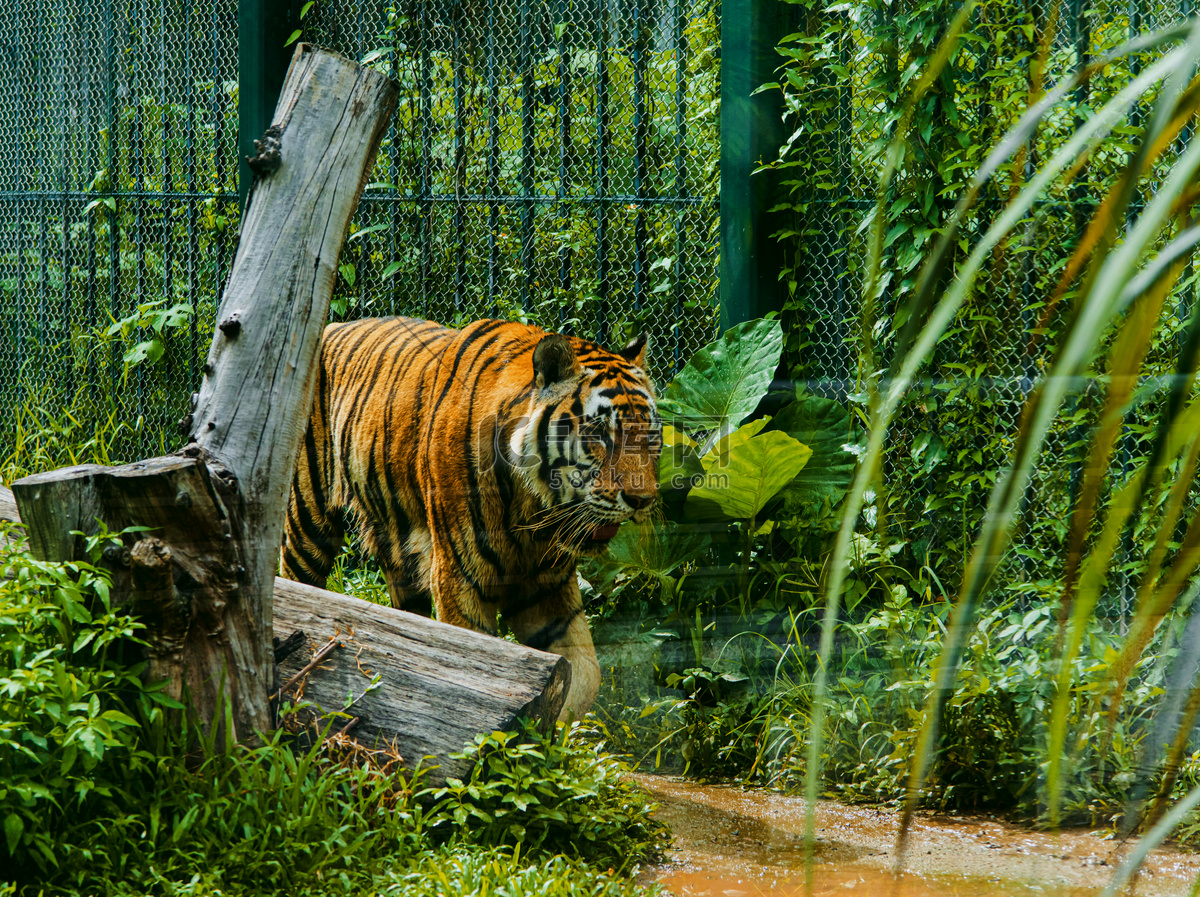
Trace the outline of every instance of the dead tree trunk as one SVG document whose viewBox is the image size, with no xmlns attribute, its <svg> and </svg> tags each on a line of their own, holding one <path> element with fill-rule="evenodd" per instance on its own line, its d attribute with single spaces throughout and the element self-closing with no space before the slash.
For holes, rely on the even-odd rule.
<svg viewBox="0 0 1200 897">
<path fill-rule="evenodd" d="M 280 660 L 284 699 L 302 698 L 329 713 L 347 714 L 333 726 L 347 726 L 355 740 L 367 746 L 386 744 L 403 757 L 405 767 L 411 770 L 420 762 L 429 769 L 425 784 L 440 784 L 450 777 L 466 777 L 471 761 L 452 757 L 478 734 L 513 729 L 519 717 L 538 721 L 544 730 L 551 729 L 562 707 L 570 681 L 570 663 L 563 657 L 362 600 L 277 578 L 275 585 L 275 608 L 277 633 L 304 632 L 304 644 Z M 305 671 L 321 647 L 335 646 L 312 671 Z"/>
<path fill-rule="evenodd" d="M 37 475 L 12 484 L 35 554 L 46 559 L 79 558 L 82 547 L 70 531 L 94 532 L 99 518 L 111 531 L 133 525 L 155 527 L 154 532 L 130 536 L 106 558 L 116 577 L 163 630 L 154 637 L 150 662 L 177 687 L 186 682 L 197 717 L 207 723 L 229 713 L 232 740 L 241 740 L 272 726 L 268 692 L 273 672 L 271 597 L 292 466 L 313 397 L 316 354 L 332 294 L 339 251 L 397 97 L 396 87 L 382 75 L 336 55 L 301 45 L 295 52 L 272 125 L 251 165 L 256 173 L 230 278 L 218 311 L 217 324 L 194 411 L 185 422 L 189 445 L 177 456 L 116 468 L 78 467 Z"/>
</svg>

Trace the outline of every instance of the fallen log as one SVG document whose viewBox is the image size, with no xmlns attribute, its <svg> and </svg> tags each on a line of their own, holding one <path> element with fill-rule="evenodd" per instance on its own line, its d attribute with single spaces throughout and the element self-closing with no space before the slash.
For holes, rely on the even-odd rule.
<svg viewBox="0 0 1200 897">
<path fill-rule="evenodd" d="M 399 753 L 410 771 L 419 764 L 429 771 L 424 782 L 435 785 L 468 772 L 468 763 L 450 757 L 480 733 L 513 729 L 519 717 L 531 718 L 548 730 L 557 718 L 570 683 L 570 664 L 565 658 L 370 602 L 277 578 L 274 582 L 274 629 L 281 656 L 275 678 L 285 701 L 309 701 L 327 715 L 343 713 L 356 720 L 351 737 L 370 748 L 385 745 Z M 59 471 L 48 488 L 62 488 L 62 482 L 86 480 L 88 489 L 74 491 L 75 496 L 117 491 L 134 482 L 145 484 L 147 463 L 170 485 L 158 493 L 183 494 L 179 483 L 191 483 L 196 497 L 189 502 L 138 503 L 134 506 L 153 514 L 159 529 L 136 542 L 125 565 L 117 558 L 113 567 L 147 580 L 154 574 L 156 552 L 151 540 L 178 544 L 178 526 L 197 526 L 210 517 L 196 483 L 204 482 L 203 465 L 183 459 L 158 459 L 138 465 L 137 477 L 122 476 L 123 468 L 78 467 L 74 479 Z M 21 521 L 12 492 L 0 486 L 0 520 Z M 141 612 L 161 613 L 175 607 L 169 594 L 142 598 Z M 84 516 L 100 499 L 75 499 L 71 513 Z M 71 530 L 62 523 L 48 532 L 31 532 L 29 538 L 43 540 Z M 203 569 L 192 560 L 177 556 L 174 563 L 184 563 L 200 577 Z M 321 648 L 330 649 L 311 669 L 305 669 Z M 172 691 L 178 695 L 178 682 L 162 674 Z M 151 555 L 143 562 L 136 560 L 139 552 Z M 155 669 L 169 674 L 169 663 Z M 334 732 L 347 724 L 335 720 Z M 171 651 L 171 643 L 153 650 Z"/>
<path fill-rule="evenodd" d="M 353 739 L 369 746 L 385 743 L 397 749 L 409 769 L 428 756 L 424 767 L 437 766 L 424 781 L 433 784 L 468 773 L 468 761 L 449 758 L 478 734 L 513 729 L 519 717 L 537 720 L 544 729 L 553 725 L 564 701 L 570 678 L 570 664 L 564 658 L 476 632 L 436 622 L 417 615 L 277 578 L 275 582 L 275 626 L 277 632 L 304 631 L 308 645 L 284 658 L 278 672 L 282 681 L 303 668 L 316 650 L 333 639 L 341 644 L 291 691 L 328 712 L 342 712 L 359 720 L 352 730 Z"/>
</svg>

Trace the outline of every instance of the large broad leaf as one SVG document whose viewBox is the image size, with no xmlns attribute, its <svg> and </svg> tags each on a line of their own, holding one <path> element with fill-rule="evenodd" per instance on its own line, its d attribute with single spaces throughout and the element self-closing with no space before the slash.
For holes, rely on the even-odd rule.
<svg viewBox="0 0 1200 897">
<path fill-rule="evenodd" d="M 676 417 L 675 425 L 689 431 L 715 430 L 723 434 L 733 430 L 754 411 L 769 388 L 782 353 L 783 335 L 779 321 L 758 319 L 738 325 L 725 332 L 722 337 L 696 353 L 667 388 L 659 404 L 666 413 Z"/>
<path fill-rule="evenodd" d="M 658 468 L 659 504 L 667 519 L 677 521 L 684 520 L 684 498 L 692 486 L 702 481 L 704 472 L 695 442 L 678 429 L 666 424 L 663 428 L 663 449 Z"/>
<path fill-rule="evenodd" d="M 721 464 L 714 465 L 706 471 L 705 480 L 688 494 L 687 511 L 697 519 L 712 517 L 714 509 L 719 509 L 720 514 L 733 519 L 748 519 L 756 517 L 805 466 L 812 454 L 811 449 L 787 434 L 777 430 L 757 435 L 732 447 Z"/>
<path fill-rule="evenodd" d="M 801 393 L 795 401 L 782 408 L 771 423 L 771 429 L 784 432 L 811 448 L 813 454 L 806 466 L 785 489 L 785 498 L 790 508 L 804 509 L 836 506 L 848 492 L 854 474 L 857 458 L 844 447 L 855 440 L 848 410 L 836 401 Z"/>
<path fill-rule="evenodd" d="M 727 465 L 730 453 L 737 450 L 739 446 L 747 442 L 763 430 L 770 421 L 770 417 L 764 417 L 746 424 L 719 439 L 701 459 L 701 463 L 705 471 Z"/>
</svg>

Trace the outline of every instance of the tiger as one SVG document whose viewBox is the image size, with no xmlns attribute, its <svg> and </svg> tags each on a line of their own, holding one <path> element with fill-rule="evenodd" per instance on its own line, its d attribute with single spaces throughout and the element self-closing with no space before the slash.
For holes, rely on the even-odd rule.
<svg viewBox="0 0 1200 897">
<path fill-rule="evenodd" d="M 349 526 L 354 526 L 365 549 L 378 560 L 393 606 L 484 633 L 498 635 L 498 619 L 523 644 L 568 658 L 572 675 L 559 719 L 581 719 L 599 694 L 600 668 L 586 621 L 576 569 L 579 557 L 603 553 L 625 521 L 646 522 L 658 498 L 657 464 L 662 448 L 662 425 L 646 364 L 646 337 L 640 336 L 615 353 L 587 340 L 516 322 L 482 319 L 459 329 L 403 316 L 329 324 L 323 334 L 314 402 L 292 479 L 281 554 L 283 577 L 324 588 Z"/>
</svg>

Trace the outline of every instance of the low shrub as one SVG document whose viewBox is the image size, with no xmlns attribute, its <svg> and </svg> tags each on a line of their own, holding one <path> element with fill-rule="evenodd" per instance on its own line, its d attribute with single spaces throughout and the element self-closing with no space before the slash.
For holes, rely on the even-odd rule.
<svg viewBox="0 0 1200 897">
<path fill-rule="evenodd" d="M 533 861 L 515 850 L 501 849 L 466 849 L 459 845 L 423 855 L 418 862 L 403 872 L 391 872 L 376 883 L 380 894 L 408 897 L 464 897 L 488 894 L 535 894 L 541 897 L 629 897 L 661 894 L 660 886 L 645 888 L 609 870 L 601 871 L 578 860 L 555 856 Z"/>
<path fill-rule="evenodd" d="M 430 821 L 431 828 L 465 843 L 520 846 L 527 852 L 566 854 L 600 867 L 626 871 L 637 864 L 658 859 L 667 842 L 667 827 L 650 817 L 655 805 L 625 776 L 629 768 L 613 757 L 571 738 L 568 728 L 560 727 L 556 735 L 541 736 L 527 726 L 522 733 L 500 732 L 479 736 L 461 755 L 476 761 L 467 780 L 450 779 L 444 787 L 433 791 L 435 818 Z"/>
</svg>

